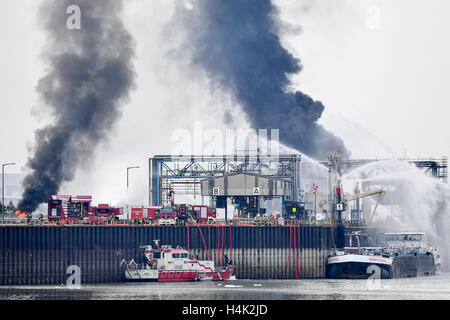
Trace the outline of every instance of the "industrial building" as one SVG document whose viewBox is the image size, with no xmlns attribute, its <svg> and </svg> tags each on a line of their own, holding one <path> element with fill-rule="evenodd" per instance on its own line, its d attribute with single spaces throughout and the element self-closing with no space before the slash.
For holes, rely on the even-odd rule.
<svg viewBox="0 0 450 320">
<path fill-rule="evenodd" d="M 289 154 L 273 156 L 249 155 L 239 155 L 208 156 L 180 155 L 181 156 L 160 155 L 149 159 L 149 205 L 154 206 L 169 204 L 172 191 L 177 195 L 189 195 L 195 199 L 201 199 L 202 204 L 206 202 L 217 207 L 225 209 L 226 217 L 231 219 L 232 215 L 228 215 L 228 209 L 230 205 L 239 211 L 241 215 L 253 217 L 258 214 L 264 214 L 268 205 L 274 208 L 274 211 L 281 212 L 283 203 L 290 202 L 302 202 L 302 197 L 300 183 L 300 170 L 301 154 Z"/>
<path fill-rule="evenodd" d="M 270 176 L 264 176 L 256 174 L 242 173 L 235 173 L 217 177 L 202 179 L 201 186 L 202 196 L 207 196 L 213 199 L 215 207 L 225 209 L 225 219 L 228 219 L 228 207 L 230 203 L 238 211 L 237 216 L 252 218 L 259 214 L 267 214 L 267 207 L 276 199 L 278 204 L 278 208 L 272 208 L 271 214 L 274 211 L 281 213 L 282 209 L 283 199 L 287 198 L 290 199 L 292 195 L 292 181 L 288 179 L 277 178 Z"/>
</svg>

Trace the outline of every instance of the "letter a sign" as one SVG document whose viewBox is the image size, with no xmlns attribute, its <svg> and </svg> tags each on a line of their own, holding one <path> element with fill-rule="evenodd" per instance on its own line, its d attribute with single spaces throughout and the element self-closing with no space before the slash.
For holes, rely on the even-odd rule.
<svg viewBox="0 0 450 320">
<path fill-rule="evenodd" d="M 260 195 L 260 191 L 259 187 L 254 187 L 253 190 L 253 195 Z"/>
</svg>

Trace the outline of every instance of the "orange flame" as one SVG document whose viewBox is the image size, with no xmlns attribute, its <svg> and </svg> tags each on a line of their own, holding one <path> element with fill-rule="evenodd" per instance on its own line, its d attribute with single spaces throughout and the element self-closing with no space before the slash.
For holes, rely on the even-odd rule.
<svg viewBox="0 0 450 320">
<path fill-rule="evenodd" d="M 18 217 L 16 218 L 22 219 L 26 218 L 28 216 L 26 212 L 23 212 L 19 210 L 18 210 L 14 212 L 16 213 L 14 214 Z"/>
</svg>

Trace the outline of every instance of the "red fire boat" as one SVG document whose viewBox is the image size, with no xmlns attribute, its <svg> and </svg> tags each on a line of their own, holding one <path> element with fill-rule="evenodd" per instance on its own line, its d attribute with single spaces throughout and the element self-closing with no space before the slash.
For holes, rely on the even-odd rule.
<svg viewBox="0 0 450 320">
<path fill-rule="evenodd" d="M 215 267 L 214 261 L 203 261 L 190 259 L 188 256 L 188 251 L 180 247 L 175 248 L 165 245 L 159 247 L 156 240 L 156 249 L 150 245 L 142 246 L 146 262 L 139 264 L 132 260 L 128 262 L 122 260 L 121 265 L 125 273 L 125 279 L 128 281 L 145 281 L 176 282 L 207 280 L 218 281 L 235 279 L 233 272 L 234 268 L 229 260 L 224 267 Z"/>
</svg>

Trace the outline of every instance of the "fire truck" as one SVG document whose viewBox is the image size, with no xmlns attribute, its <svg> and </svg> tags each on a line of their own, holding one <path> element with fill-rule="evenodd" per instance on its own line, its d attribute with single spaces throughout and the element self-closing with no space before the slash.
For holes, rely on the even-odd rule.
<svg viewBox="0 0 450 320">
<path fill-rule="evenodd" d="M 186 222 L 191 219 L 195 220 L 198 223 L 205 223 L 216 218 L 216 208 L 211 206 L 199 205 L 177 204 L 170 206 L 140 207 L 131 207 L 131 219 L 136 223 L 151 223 L 156 220 L 161 225 L 175 225 L 181 222 Z"/>
<path fill-rule="evenodd" d="M 159 225 L 176 225 L 178 222 L 179 218 L 178 216 L 176 207 L 172 206 L 169 206 L 165 207 L 161 207 L 159 210 L 159 216 L 158 221 Z"/>
<path fill-rule="evenodd" d="M 144 207 L 131 207 L 131 218 L 134 223 L 152 223 L 157 220 L 160 225 L 176 225 L 178 220 L 183 220 L 181 219 L 185 216 L 179 215 L 179 209 L 175 206 L 164 206 Z"/>
<path fill-rule="evenodd" d="M 92 200 L 91 196 L 81 196 L 59 195 L 54 195 L 49 199 L 48 204 L 48 220 L 50 221 L 57 222 L 61 221 L 66 222 L 75 222 L 81 220 L 89 215 L 90 205 Z"/>
<path fill-rule="evenodd" d="M 181 204 L 179 205 L 175 205 L 174 209 L 176 217 L 180 221 L 186 221 L 190 219 L 194 220 L 198 223 L 206 223 L 211 220 L 215 220 L 216 216 L 216 208 L 211 206 L 201 205 L 191 205 Z"/>
<path fill-rule="evenodd" d="M 160 206 L 146 207 L 140 206 L 142 207 L 132 207 L 131 210 L 131 219 L 136 222 L 141 223 L 151 223 L 156 220 L 159 219 L 159 211 L 161 207 Z"/>
<path fill-rule="evenodd" d="M 212 206 L 198 205 L 193 205 L 192 208 L 191 212 L 191 216 L 195 219 L 197 223 L 207 223 L 212 220 L 216 220 L 216 208 Z"/>
<path fill-rule="evenodd" d="M 99 204 L 97 207 L 93 206 L 90 207 L 89 216 L 83 218 L 82 223 L 87 224 L 103 225 L 109 222 L 113 222 L 117 221 L 119 216 L 123 213 L 123 208 L 117 208 L 111 207 L 107 204 Z"/>
<path fill-rule="evenodd" d="M 48 201 L 48 220 L 52 222 L 71 223 L 78 222 L 98 224 L 102 221 L 106 222 L 112 219 L 117 219 L 124 209 L 111 207 L 107 204 L 100 204 L 97 206 L 91 206 L 92 198 L 93 197 L 89 196 L 53 195 Z"/>
<path fill-rule="evenodd" d="M 108 217 L 115 216 L 117 217 L 123 213 L 123 209 L 121 208 L 110 207 L 108 204 L 99 204 L 98 207 L 92 206 L 90 208 L 89 213 L 94 216 Z"/>
</svg>

